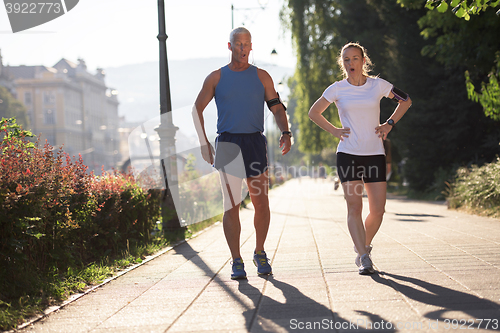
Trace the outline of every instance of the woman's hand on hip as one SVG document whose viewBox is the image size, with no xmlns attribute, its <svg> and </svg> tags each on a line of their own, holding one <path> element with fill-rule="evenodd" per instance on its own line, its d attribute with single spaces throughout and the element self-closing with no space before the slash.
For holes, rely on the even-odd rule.
<svg viewBox="0 0 500 333">
<path fill-rule="evenodd" d="M 335 128 L 332 134 L 336 137 L 343 141 L 343 139 L 349 137 L 350 132 L 350 128 Z"/>
<path fill-rule="evenodd" d="M 376 132 L 374 133 L 378 134 L 378 137 L 384 140 L 388 137 L 387 136 L 392 129 L 393 126 L 390 125 L 386 123 L 380 125 L 375 128 Z"/>
</svg>

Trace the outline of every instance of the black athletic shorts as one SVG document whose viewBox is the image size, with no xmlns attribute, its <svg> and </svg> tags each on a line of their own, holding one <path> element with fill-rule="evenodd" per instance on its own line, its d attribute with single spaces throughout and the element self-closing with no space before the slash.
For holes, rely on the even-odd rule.
<svg viewBox="0 0 500 333">
<path fill-rule="evenodd" d="M 337 172 L 341 182 L 361 180 L 365 183 L 376 182 L 386 182 L 386 160 L 385 155 L 371 155 L 365 156 L 348 154 L 340 152 L 337 155 Z"/>
<path fill-rule="evenodd" d="M 219 134 L 215 141 L 215 159 L 214 166 L 216 169 L 240 178 L 246 178 L 258 176 L 266 171 L 268 167 L 267 148 L 267 140 L 261 132 L 236 134 L 224 132 Z"/>
</svg>

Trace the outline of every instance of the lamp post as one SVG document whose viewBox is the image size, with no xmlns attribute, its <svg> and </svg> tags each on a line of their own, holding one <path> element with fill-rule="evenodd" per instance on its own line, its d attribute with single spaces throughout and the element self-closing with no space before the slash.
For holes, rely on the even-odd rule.
<svg viewBox="0 0 500 333">
<path fill-rule="evenodd" d="M 275 175 L 275 163 L 276 165 L 275 152 L 276 147 L 275 140 L 275 121 L 274 117 L 271 117 L 270 123 L 267 128 L 268 146 L 268 153 L 270 169 L 270 175 Z M 276 68 L 277 64 L 278 53 L 274 47 L 270 54 L 271 58 L 271 66 Z"/>
<path fill-rule="evenodd" d="M 177 165 L 175 146 L 175 134 L 179 127 L 173 126 L 171 109 L 172 111 L 169 79 L 168 64 L 166 46 L 166 40 L 168 37 L 165 30 L 165 17 L 164 0 L 158 0 L 159 29 L 159 33 L 157 37 L 159 41 L 160 81 L 160 108 L 161 120 L 159 125 L 156 129 L 160 139 L 160 148 L 161 170 L 164 181 L 165 189 L 162 195 L 162 200 L 161 211 L 164 231 L 173 231 L 181 229 L 178 216 L 175 209 L 174 198 L 178 198 L 178 188 Z"/>
</svg>

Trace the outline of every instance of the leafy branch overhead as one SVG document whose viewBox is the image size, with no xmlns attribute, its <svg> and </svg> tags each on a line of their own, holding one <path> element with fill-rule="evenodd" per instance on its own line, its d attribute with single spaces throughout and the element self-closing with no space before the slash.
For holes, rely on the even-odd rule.
<svg viewBox="0 0 500 333">
<path fill-rule="evenodd" d="M 422 51 L 424 55 L 435 56 L 437 60 L 447 66 L 460 64 L 465 66 L 465 78 L 468 98 L 481 105 L 486 116 L 500 122 L 499 84 L 500 80 L 499 46 L 497 34 L 486 33 L 489 31 L 498 31 L 498 22 L 500 22 L 500 9 L 496 10 L 496 17 L 492 12 L 500 6 L 500 0 L 493 1 L 481 0 L 468 1 L 464 0 L 428 0 L 425 5 L 426 8 L 432 10 L 419 20 L 419 25 L 423 29 L 421 33 L 426 39 L 436 38 L 435 44 L 425 46 Z M 399 0 L 402 5 L 409 7 L 416 4 L 405 0 Z M 453 19 L 453 15 L 445 15 L 449 9 L 458 17 L 466 21 Z M 480 92 L 476 91 L 480 85 Z M 477 16 L 472 19 L 471 15 Z"/>
<path fill-rule="evenodd" d="M 488 75 L 489 81 L 481 83 L 481 93 L 477 92 L 473 83 L 470 77 L 469 71 L 465 72 L 467 90 L 469 98 L 474 101 L 480 103 L 483 107 L 485 115 L 497 121 L 500 121 L 500 50 L 496 55 L 496 65 L 492 72 Z"/>
<path fill-rule="evenodd" d="M 457 17 L 462 18 L 466 20 L 470 20 L 471 15 L 477 15 L 486 10 L 490 7 L 495 8 L 500 4 L 500 0 L 495 1 L 487 0 L 472 0 L 469 5 L 467 0 L 427 0 L 425 7 L 431 10 L 437 9 L 437 11 L 443 13 L 450 9 Z M 495 13 L 500 16 L 500 9 Z"/>
</svg>

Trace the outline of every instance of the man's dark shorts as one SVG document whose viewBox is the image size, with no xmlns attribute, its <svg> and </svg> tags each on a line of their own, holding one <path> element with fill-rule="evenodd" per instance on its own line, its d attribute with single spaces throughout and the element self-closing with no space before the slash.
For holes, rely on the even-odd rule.
<svg viewBox="0 0 500 333">
<path fill-rule="evenodd" d="M 386 160 L 385 155 L 373 155 L 365 156 L 348 154 L 339 152 L 337 155 L 337 172 L 341 183 L 348 181 L 354 181 L 361 180 L 366 183 L 375 182 L 386 182 Z"/>
<path fill-rule="evenodd" d="M 214 166 L 216 169 L 240 178 L 246 178 L 258 176 L 266 171 L 268 167 L 267 150 L 267 140 L 261 132 L 237 134 L 223 132 L 215 139 L 215 159 Z"/>
</svg>

